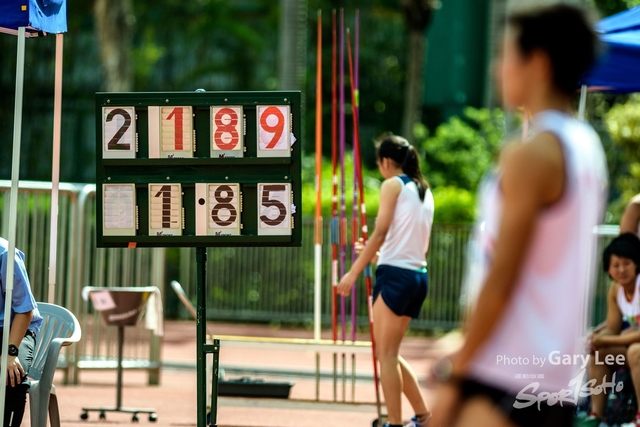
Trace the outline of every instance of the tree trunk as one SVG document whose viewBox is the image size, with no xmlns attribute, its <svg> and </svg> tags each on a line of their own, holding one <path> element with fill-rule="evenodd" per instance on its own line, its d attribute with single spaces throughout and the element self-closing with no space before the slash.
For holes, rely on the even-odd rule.
<svg viewBox="0 0 640 427">
<path fill-rule="evenodd" d="M 132 42 L 132 28 L 135 19 L 132 10 L 132 0 L 96 0 L 94 10 L 94 17 L 98 41 L 100 45 L 101 59 L 105 75 L 104 90 L 112 92 L 127 92 L 133 90 L 133 70 L 131 58 Z"/>
<path fill-rule="evenodd" d="M 412 145 L 414 142 L 414 134 L 413 129 L 416 123 L 420 123 L 422 116 L 422 103 L 424 87 L 424 67 L 426 52 L 426 44 L 427 44 L 425 32 L 412 30 L 409 35 L 409 53 L 407 63 L 407 77 L 405 86 L 404 107 L 404 111 L 402 127 L 402 134 Z"/>
</svg>

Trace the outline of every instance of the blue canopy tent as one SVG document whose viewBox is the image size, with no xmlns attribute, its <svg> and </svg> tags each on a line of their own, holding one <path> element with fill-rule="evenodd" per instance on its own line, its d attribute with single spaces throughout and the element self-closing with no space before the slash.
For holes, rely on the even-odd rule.
<svg viewBox="0 0 640 427">
<path fill-rule="evenodd" d="M 66 0 L 1 0 L 0 5 L 0 32 L 17 35 L 16 83 L 15 96 L 11 188 L 9 208 L 9 226 L 7 238 L 9 243 L 8 254 L 12 255 L 15 251 L 17 213 L 22 119 L 24 74 L 26 37 L 33 37 L 56 34 L 53 142 L 51 218 L 49 273 L 49 290 L 48 301 L 53 302 L 55 291 L 58 199 L 61 110 L 63 33 L 67 31 Z M 6 288 L 4 314 L 4 319 L 11 319 L 11 305 L 15 262 L 8 262 L 3 282 Z M 8 344 L 10 328 L 3 327 L 0 372 L 7 372 Z M 0 375 L 0 419 L 2 419 L 5 411 L 6 375 Z"/>
<path fill-rule="evenodd" d="M 66 0 L 3 0 L 0 4 L 0 32 L 3 32 L 17 35 L 19 27 L 24 27 L 26 36 L 31 37 L 50 33 L 55 34 L 62 33 L 67 31 L 66 7 Z"/>
<path fill-rule="evenodd" d="M 605 91 L 615 93 L 623 93 L 640 92 L 640 6 L 634 8 L 600 20 L 596 27 L 601 39 L 607 47 L 603 56 L 593 68 L 587 72 L 582 80 L 582 89 L 579 115 L 583 118 L 587 87 L 591 90 Z"/>
</svg>

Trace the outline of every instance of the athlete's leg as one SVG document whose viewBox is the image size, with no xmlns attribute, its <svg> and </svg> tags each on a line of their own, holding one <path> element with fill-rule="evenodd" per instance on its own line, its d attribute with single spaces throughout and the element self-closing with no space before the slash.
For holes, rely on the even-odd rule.
<svg viewBox="0 0 640 427">
<path fill-rule="evenodd" d="M 402 414 L 401 403 L 403 387 L 403 380 L 398 356 L 400 343 L 409 322 L 403 321 L 403 317 L 396 315 L 386 304 L 381 296 L 375 299 L 373 306 L 374 328 L 374 336 L 376 343 L 377 356 L 380 366 L 380 378 L 388 414 L 388 424 L 402 424 Z"/>
<path fill-rule="evenodd" d="M 638 408 L 640 408 L 640 343 L 634 343 L 629 346 L 627 350 L 626 357 L 626 362 L 629 367 L 631 374 L 635 392 L 637 401 L 639 405 Z"/>
<path fill-rule="evenodd" d="M 415 414 L 422 415 L 429 415 L 425 400 L 420 389 L 418 381 L 414 372 L 410 365 L 400 356 L 398 358 L 402 375 L 403 391 L 412 406 Z M 402 319 L 407 318 L 407 325 L 409 322 L 410 318 L 406 317 Z"/>
<path fill-rule="evenodd" d="M 592 354 L 589 358 L 589 379 L 595 381 L 593 388 L 603 383 L 604 379 L 610 382 L 612 373 L 611 365 L 596 363 L 596 357 Z M 608 393 L 591 394 L 591 411 L 600 418 L 604 416 Z M 610 354 L 614 355 L 625 354 L 627 349 L 624 347 L 616 346 L 614 347 L 603 347 L 598 349 L 598 360 L 604 360 L 604 357 Z"/>
</svg>

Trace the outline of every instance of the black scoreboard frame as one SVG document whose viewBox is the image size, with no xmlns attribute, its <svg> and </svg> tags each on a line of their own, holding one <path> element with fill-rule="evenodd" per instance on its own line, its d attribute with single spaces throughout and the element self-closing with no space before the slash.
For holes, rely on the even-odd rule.
<svg viewBox="0 0 640 427">
<path fill-rule="evenodd" d="M 210 247 L 270 246 L 301 247 L 302 206 L 301 159 L 302 143 L 301 120 L 301 92 L 295 91 L 248 92 L 178 92 L 134 93 L 96 93 L 96 155 L 97 159 L 96 180 L 96 246 L 103 247 Z M 196 235 L 196 183 L 221 184 L 241 184 L 242 228 L 239 235 Z M 195 151 L 192 158 L 149 158 L 149 107 L 165 107 L 170 106 L 192 106 Z M 258 187 L 260 183 L 291 184 L 291 209 L 292 227 L 290 235 L 258 235 Z M 182 193 L 183 225 L 182 235 L 149 235 L 149 184 L 181 184 Z M 136 232 L 132 236 L 103 235 L 103 184 L 135 184 L 136 208 Z M 242 106 L 244 117 L 244 157 L 211 157 L 211 107 Z M 290 110 L 290 157 L 258 157 L 258 135 L 257 112 L 259 106 L 288 106 Z M 112 107 L 135 107 L 135 158 L 104 158 L 104 108 Z"/>
</svg>

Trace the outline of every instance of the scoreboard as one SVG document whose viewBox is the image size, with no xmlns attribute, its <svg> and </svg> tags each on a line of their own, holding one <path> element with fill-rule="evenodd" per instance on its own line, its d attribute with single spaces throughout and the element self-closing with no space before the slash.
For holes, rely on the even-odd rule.
<svg viewBox="0 0 640 427">
<path fill-rule="evenodd" d="M 97 172 L 96 225 L 98 247 L 301 246 L 301 154 L 300 91 L 254 92 L 203 92 L 132 93 L 96 93 Z"/>
</svg>

